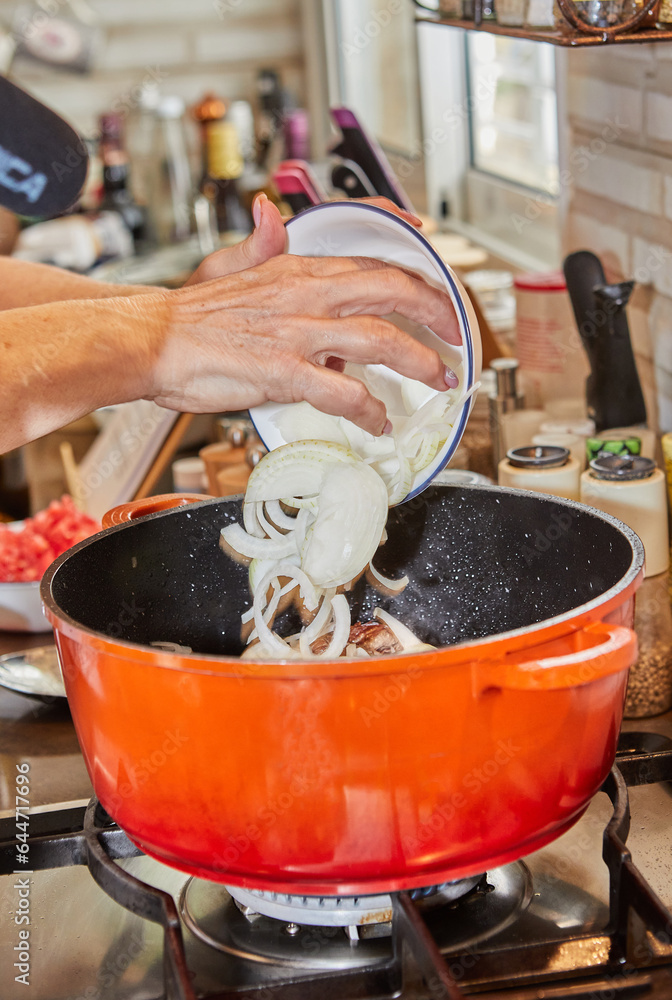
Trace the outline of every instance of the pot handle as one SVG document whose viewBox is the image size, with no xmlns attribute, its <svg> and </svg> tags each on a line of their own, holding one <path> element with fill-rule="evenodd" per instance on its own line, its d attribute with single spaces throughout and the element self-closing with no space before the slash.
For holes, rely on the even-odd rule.
<svg viewBox="0 0 672 1000">
<path fill-rule="evenodd" d="M 486 688 L 503 688 L 528 691 L 551 690 L 578 687 L 627 670 L 633 665 L 637 657 L 637 637 L 635 632 L 627 627 L 601 622 L 593 622 L 574 632 L 536 647 L 505 656 L 499 661 L 482 662 L 476 667 L 481 694 Z"/>
<path fill-rule="evenodd" d="M 105 513 L 102 519 L 102 527 L 106 528 L 140 518 L 156 512 L 183 506 L 195 502 L 214 499 L 209 495 L 173 493 L 153 496 L 122 504 Z"/>
</svg>

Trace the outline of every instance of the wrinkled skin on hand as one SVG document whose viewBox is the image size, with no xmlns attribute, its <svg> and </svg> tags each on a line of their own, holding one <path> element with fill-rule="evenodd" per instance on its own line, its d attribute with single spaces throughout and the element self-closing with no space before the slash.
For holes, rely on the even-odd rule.
<svg viewBox="0 0 672 1000">
<path fill-rule="evenodd" d="M 441 391 L 454 383 L 437 353 L 422 345 L 383 317 L 395 312 L 428 326 L 448 343 L 460 344 L 459 328 L 450 297 L 411 272 L 367 258 L 330 257 L 310 258 L 285 254 L 285 228 L 277 209 L 262 196 L 254 203 L 255 231 L 242 244 L 210 255 L 180 290 L 167 292 L 168 319 L 152 375 L 154 390 L 149 396 L 165 407 L 196 412 L 243 409 L 268 401 L 287 402 L 306 400 L 324 412 L 345 416 L 375 435 L 388 428 L 384 404 L 373 397 L 359 380 L 343 374 L 344 363 L 379 363 Z"/>
</svg>

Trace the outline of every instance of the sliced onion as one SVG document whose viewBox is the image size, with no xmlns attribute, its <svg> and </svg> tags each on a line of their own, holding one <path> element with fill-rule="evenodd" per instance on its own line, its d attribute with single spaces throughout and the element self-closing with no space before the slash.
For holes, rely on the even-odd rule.
<svg viewBox="0 0 672 1000">
<path fill-rule="evenodd" d="M 319 654 L 319 658 L 327 659 L 339 657 L 346 645 L 349 637 L 351 624 L 350 611 L 347 600 L 343 594 L 336 594 L 331 603 L 334 619 L 334 628 L 332 638 L 328 646 L 323 653 Z"/>
<path fill-rule="evenodd" d="M 292 530 L 296 528 L 296 517 L 288 515 L 283 510 L 279 500 L 275 499 L 266 502 L 265 505 L 267 517 L 279 528 L 283 528 L 287 530 Z"/>
<path fill-rule="evenodd" d="M 405 575 L 397 580 L 393 580 L 385 576 L 377 570 L 371 561 L 368 566 L 372 576 L 387 590 L 394 594 L 401 593 L 409 583 L 409 577 Z"/>
<path fill-rule="evenodd" d="M 380 477 L 361 461 L 358 465 L 334 467 L 325 477 L 320 496 L 320 506 L 316 520 L 308 532 L 302 554 L 301 565 L 315 585 L 323 588 L 338 587 L 348 582 L 365 567 L 377 549 L 387 516 L 388 502 L 386 489 Z"/>
<path fill-rule="evenodd" d="M 377 618 L 386 625 L 395 636 L 405 651 L 411 648 L 423 647 L 429 649 L 436 648 L 422 642 L 412 631 L 391 615 L 380 608 L 375 608 L 373 613 L 375 618 Z"/>
<path fill-rule="evenodd" d="M 299 647 L 302 654 L 306 656 L 312 655 L 311 646 L 312 642 L 319 638 L 322 633 L 326 628 L 332 616 L 332 606 L 333 590 L 323 596 L 321 604 L 314 618 L 302 631 L 299 635 Z"/>
<path fill-rule="evenodd" d="M 257 516 L 257 512 L 259 504 L 245 501 L 243 504 L 243 526 L 248 533 L 257 537 L 264 538 L 264 531 L 260 524 Z"/>
<path fill-rule="evenodd" d="M 281 499 L 288 497 L 309 497 L 318 494 L 326 471 L 334 463 L 352 464 L 358 462 L 359 458 L 345 446 L 330 442 L 311 440 L 302 440 L 283 445 L 265 455 L 252 472 L 247 483 L 246 501 Z"/>
<path fill-rule="evenodd" d="M 296 542 L 292 535 L 285 535 L 278 538 L 261 538 L 248 534 L 240 524 L 234 523 L 227 526 L 221 530 L 221 535 L 227 544 L 234 550 L 241 555 L 251 559 L 281 559 L 289 557 L 296 553 Z"/>
<path fill-rule="evenodd" d="M 272 419 L 286 443 L 300 441 L 306 439 L 306 428 L 310 428 L 310 435 L 312 439 L 337 443 L 344 446 L 348 446 L 348 440 L 341 426 L 340 418 L 318 410 L 305 400 L 285 407 Z"/>
</svg>

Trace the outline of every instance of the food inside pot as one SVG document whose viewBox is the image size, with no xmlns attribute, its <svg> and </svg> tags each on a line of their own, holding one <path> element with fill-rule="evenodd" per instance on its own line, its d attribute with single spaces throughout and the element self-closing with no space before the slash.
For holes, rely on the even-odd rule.
<svg viewBox="0 0 672 1000">
<path fill-rule="evenodd" d="M 401 622 L 422 642 L 442 647 L 543 624 L 559 615 L 570 615 L 588 602 L 603 598 L 633 570 L 633 549 L 628 532 L 588 507 L 532 493 L 491 487 L 432 486 L 410 501 L 389 509 L 385 531 L 388 538 L 372 559 L 377 570 L 389 580 L 409 579 L 402 592 L 382 594 L 363 573 L 347 593 L 352 622 L 371 623 L 377 607 Z M 241 609 L 250 606 L 248 567 L 227 557 L 219 547 L 221 527 L 241 521 L 241 499 L 214 499 L 125 523 L 82 543 L 54 567 L 45 597 L 79 626 L 114 640 L 147 646 L 157 640 L 176 642 L 199 654 L 239 658 L 246 647 L 241 635 Z M 274 628 L 281 636 L 292 636 L 304 626 L 293 601 L 275 617 Z"/>
<path fill-rule="evenodd" d="M 244 654 L 256 659 L 369 656 L 366 645 L 353 638 L 350 607 L 345 593 L 368 567 L 373 584 L 379 585 L 388 593 L 401 593 L 409 581 L 407 575 L 395 580 L 385 577 L 370 562 L 384 537 L 390 497 L 398 495 L 397 478 L 386 484 L 385 477 L 351 448 L 329 441 L 305 440 L 289 443 L 264 456 L 250 477 L 243 505 L 243 525 L 236 523 L 222 528 L 221 545 L 231 557 L 249 562 L 249 582 L 253 600 L 252 607 L 242 615 L 243 633 L 248 647 Z M 300 631 L 282 636 L 275 627 L 276 616 L 293 600 L 304 623 Z M 397 652 L 425 648 L 415 635 L 393 618 L 388 622 Z"/>
</svg>

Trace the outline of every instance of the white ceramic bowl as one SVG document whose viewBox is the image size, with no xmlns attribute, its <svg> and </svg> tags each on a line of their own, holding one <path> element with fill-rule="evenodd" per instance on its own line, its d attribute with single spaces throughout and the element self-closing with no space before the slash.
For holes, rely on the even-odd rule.
<svg viewBox="0 0 672 1000">
<path fill-rule="evenodd" d="M 403 328 L 427 345 L 437 350 L 447 365 L 462 372 L 462 386 L 468 389 L 480 378 L 482 355 L 478 324 L 468 295 L 455 275 L 428 241 L 412 226 L 393 214 L 375 206 L 357 202 L 321 204 L 303 212 L 287 222 L 288 253 L 306 256 L 363 256 L 375 258 L 412 270 L 449 294 L 456 312 L 463 343 L 458 347 L 446 343 L 425 326 L 404 322 Z M 445 444 L 430 464 L 416 475 L 407 500 L 422 491 L 448 462 L 459 444 L 473 401 L 473 396 L 463 404 Z M 250 410 L 250 416 L 263 443 L 270 451 L 286 442 L 274 421 L 286 404 L 267 403 Z M 384 375 L 385 393 L 380 393 L 390 415 L 405 414 L 400 391 L 402 376 L 379 364 L 375 373 Z"/>
<path fill-rule="evenodd" d="M 51 625 L 43 614 L 40 593 L 40 581 L 30 581 L 32 582 L 0 583 L 0 630 L 22 632 L 51 632 Z"/>
</svg>

